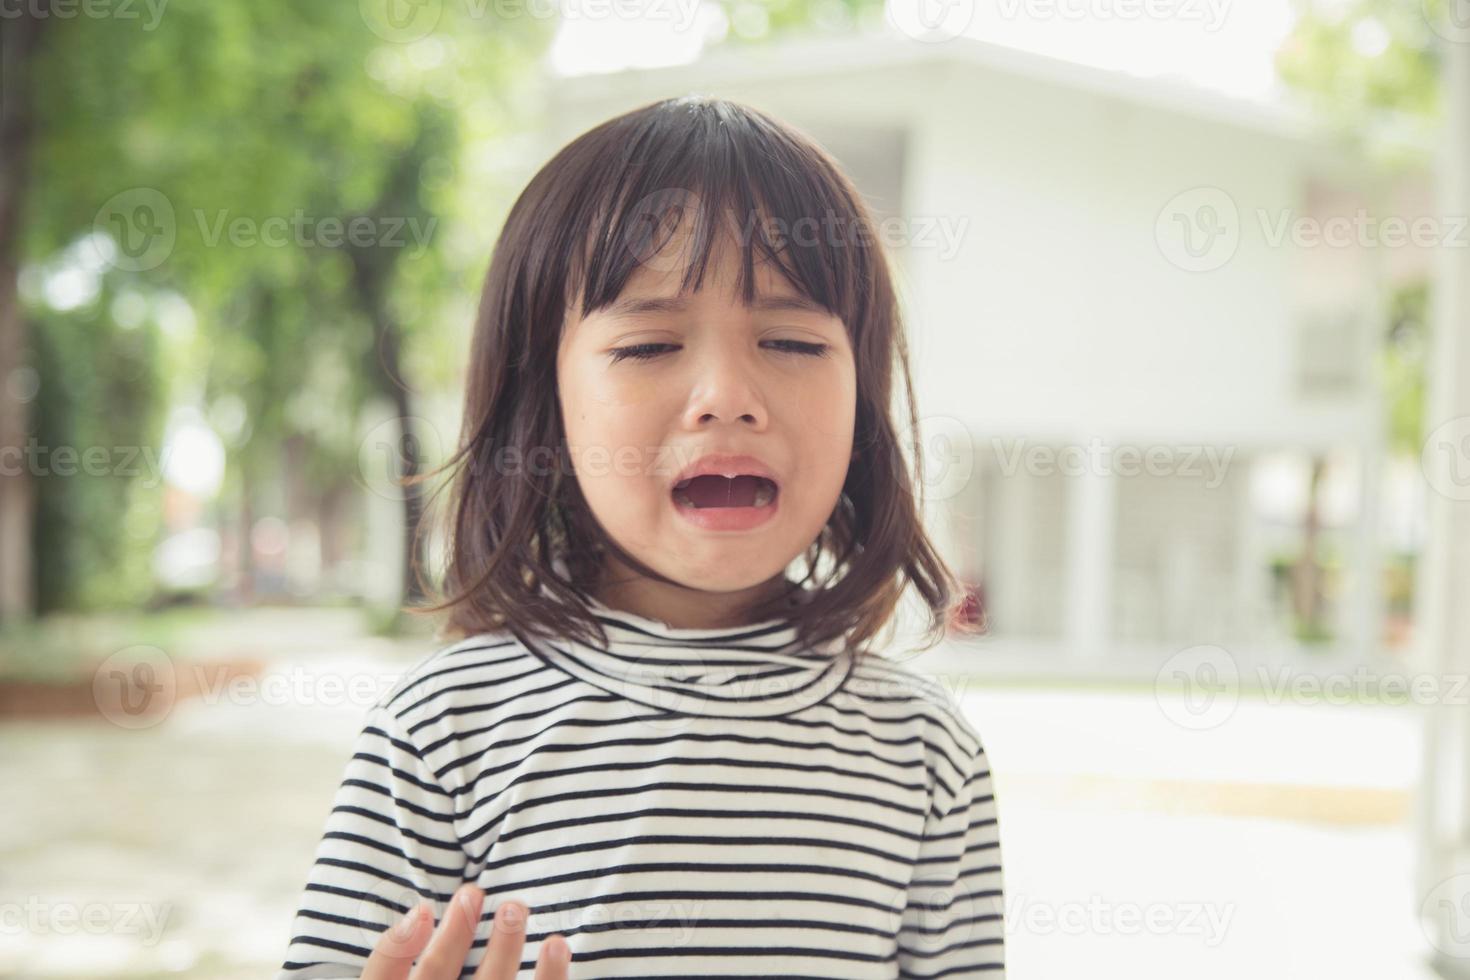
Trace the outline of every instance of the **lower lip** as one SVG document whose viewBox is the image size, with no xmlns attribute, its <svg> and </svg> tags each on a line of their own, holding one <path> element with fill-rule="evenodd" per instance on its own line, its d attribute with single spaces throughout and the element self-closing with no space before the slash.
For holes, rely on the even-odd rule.
<svg viewBox="0 0 1470 980">
<path fill-rule="evenodd" d="M 772 519 L 779 507 L 781 497 L 779 490 L 768 504 L 758 507 L 734 507 L 704 508 L 682 505 L 670 498 L 676 511 L 687 521 L 705 530 L 726 531 L 740 531 L 755 528 Z"/>
</svg>

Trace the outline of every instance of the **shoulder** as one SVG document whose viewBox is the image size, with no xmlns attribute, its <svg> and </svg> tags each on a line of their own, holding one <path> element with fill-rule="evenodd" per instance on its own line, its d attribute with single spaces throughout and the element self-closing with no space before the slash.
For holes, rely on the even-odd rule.
<svg viewBox="0 0 1470 980">
<path fill-rule="evenodd" d="M 945 807 L 973 774 L 989 767 L 981 737 L 976 725 L 966 714 L 955 691 L 965 681 L 965 675 L 920 672 L 905 664 L 870 654 L 859 658 L 849 679 L 848 694 L 862 705 L 866 715 L 901 721 L 911 726 L 915 737 L 922 743 L 926 766 L 933 782 L 934 806 Z"/>
<path fill-rule="evenodd" d="M 518 673 L 517 667 L 531 664 L 534 658 L 509 630 L 478 634 L 442 644 L 409 666 L 390 689 L 379 698 L 374 708 L 401 724 L 435 714 L 452 707 L 470 692 L 479 692 L 474 696 L 483 701 L 486 690 Z"/>
<path fill-rule="evenodd" d="M 858 659 L 850 679 L 849 692 L 864 701 L 904 708 L 920 716 L 942 731 L 957 754 L 972 755 L 982 751 L 980 735 L 971 720 L 967 717 L 953 691 L 954 683 L 964 681 L 963 675 L 937 674 L 919 672 L 905 664 L 870 653 Z"/>
</svg>

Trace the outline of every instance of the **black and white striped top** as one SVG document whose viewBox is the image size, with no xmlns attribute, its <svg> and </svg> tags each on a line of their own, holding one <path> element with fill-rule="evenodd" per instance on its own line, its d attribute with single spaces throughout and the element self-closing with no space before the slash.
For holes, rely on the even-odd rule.
<svg viewBox="0 0 1470 980">
<path fill-rule="evenodd" d="M 589 600 L 611 641 L 601 650 L 570 641 L 524 643 L 509 633 L 485 633 L 442 648 L 415 665 L 368 713 L 316 852 L 278 980 L 357 976 L 380 932 L 422 897 L 436 903 L 436 919 L 459 884 L 471 880 L 487 893 L 485 915 L 463 975 L 479 964 L 498 902 L 517 897 L 530 909 L 520 976 L 531 977 L 542 939 L 560 932 L 572 949 L 571 978 L 642 977 L 1004 978 L 1003 890 L 998 824 L 988 762 L 978 735 L 939 684 L 889 660 L 801 648 L 789 619 L 726 629 L 679 629 Z"/>
</svg>

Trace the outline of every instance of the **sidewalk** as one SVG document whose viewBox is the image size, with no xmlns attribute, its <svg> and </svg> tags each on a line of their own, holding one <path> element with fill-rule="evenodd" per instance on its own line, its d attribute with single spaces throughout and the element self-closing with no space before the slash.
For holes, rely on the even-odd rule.
<svg viewBox="0 0 1470 980">
<path fill-rule="evenodd" d="M 1202 731 L 1179 726 L 1176 708 L 1146 692 L 1088 692 L 1065 687 L 1001 687 L 958 675 L 945 678 L 987 745 L 999 807 L 1007 896 L 1009 978 L 1129 977 L 1136 980 L 1301 978 L 1431 980 L 1410 877 L 1412 842 L 1405 822 L 1419 767 L 1419 717 L 1415 708 L 1266 705 L 1243 699 L 1224 723 Z M 159 921 L 157 933 L 88 932 L 54 923 L 0 932 L 0 975 L 50 978 L 185 976 L 240 979 L 271 975 L 287 945 L 290 921 L 341 772 L 373 693 L 435 647 L 431 641 L 394 642 L 327 631 L 307 645 L 287 617 L 239 634 L 234 652 L 268 658 L 258 694 L 181 700 L 162 724 L 135 731 L 76 721 L 0 724 L 0 782 L 19 789 L 0 831 L 0 903 L 120 914 L 139 907 Z M 350 677 L 369 679 L 358 691 L 332 683 Z"/>
<path fill-rule="evenodd" d="M 1169 720 L 1174 707 L 1149 695 L 985 687 L 960 682 L 961 704 L 987 746 L 999 808 L 1006 879 L 1010 977 L 1126 976 L 1161 980 L 1251 977 L 1434 980 L 1426 964 L 1431 948 L 1418 924 L 1409 818 L 1419 763 L 1419 713 L 1413 708 L 1243 703 L 1216 729 L 1190 731 Z"/>
</svg>

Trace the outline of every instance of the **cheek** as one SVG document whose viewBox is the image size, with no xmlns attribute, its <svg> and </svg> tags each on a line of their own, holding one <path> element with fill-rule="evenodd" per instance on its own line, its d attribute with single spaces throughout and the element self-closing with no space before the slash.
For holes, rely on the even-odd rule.
<svg viewBox="0 0 1470 980">
<path fill-rule="evenodd" d="M 626 511 L 640 498 L 629 491 L 656 478 L 657 451 L 665 428 L 665 413 L 656 390 L 645 384 L 632 384 L 600 370 L 579 371 L 569 365 L 559 375 L 562 411 L 568 446 L 579 483 L 589 502 L 596 502 L 599 512 Z"/>
<path fill-rule="evenodd" d="M 781 413 L 787 418 L 801 421 L 783 428 L 792 435 L 791 455 L 805 492 L 792 500 L 804 518 L 819 522 L 824 520 L 840 494 L 850 468 L 855 426 L 856 390 L 852 370 L 844 369 L 812 377 L 804 384 L 790 387 Z"/>
<path fill-rule="evenodd" d="M 851 365 L 843 365 L 839 368 L 804 380 L 802 384 L 789 386 L 785 390 L 789 399 L 787 411 L 789 418 L 802 420 L 802 424 L 797 430 L 804 439 L 820 440 L 830 445 L 832 441 L 851 440 L 855 418 L 856 390 Z"/>
</svg>

